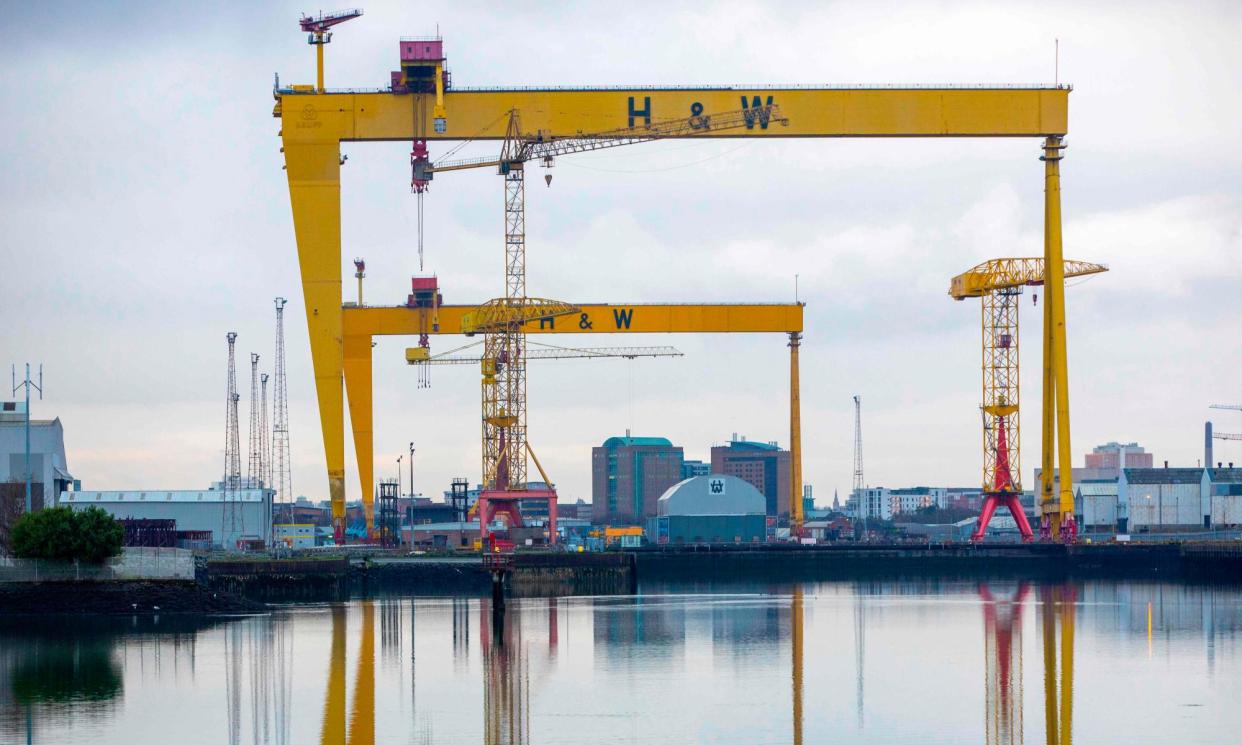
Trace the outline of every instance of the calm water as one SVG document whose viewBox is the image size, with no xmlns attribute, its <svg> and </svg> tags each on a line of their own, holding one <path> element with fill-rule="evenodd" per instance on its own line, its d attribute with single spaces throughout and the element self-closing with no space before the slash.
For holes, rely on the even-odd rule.
<svg viewBox="0 0 1242 745">
<path fill-rule="evenodd" d="M 488 600 L 442 598 L 387 598 L 330 606 L 296 606 L 268 616 L 236 619 L 133 619 L 55 624 L 43 619 L 0 629 L 0 742 L 57 744 L 330 743 L 890 743 L 1046 743 L 1050 727 L 1060 743 L 1236 743 L 1242 730 L 1242 590 L 1138 583 L 1095 583 L 1051 586 L 1004 583 L 867 582 L 719 588 L 647 584 L 636 597 L 511 600 L 502 631 L 495 630 Z"/>
</svg>

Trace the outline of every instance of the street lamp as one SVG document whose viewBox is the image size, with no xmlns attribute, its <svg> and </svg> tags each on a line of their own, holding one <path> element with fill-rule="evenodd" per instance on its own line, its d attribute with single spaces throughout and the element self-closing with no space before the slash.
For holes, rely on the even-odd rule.
<svg viewBox="0 0 1242 745">
<path fill-rule="evenodd" d="M 413 462 L 415 451 L 415 447 L 413 441 L 409 445 L 409 452 L 410 460 L 409 458 L 410 480 L 409 479 L 410 487 L 410 496 L 412 499 L 414 494 L 413 487 Z"/>
<path fill-rule="evenodd" d="M 398 456 L 397 461 L 398 490 L 396 494 L 400 495 L 401 489 L 401 463 L 404 456 Z"/>
</svg>

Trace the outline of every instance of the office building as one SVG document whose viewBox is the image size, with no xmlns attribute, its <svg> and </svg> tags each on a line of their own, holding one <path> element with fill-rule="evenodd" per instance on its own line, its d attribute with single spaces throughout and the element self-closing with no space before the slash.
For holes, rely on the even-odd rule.
<svg viewBox="0 0 1242 745">
<path fill-rule="evenodd" d="M 683 460 L 681 475 L 683 480 L 697 476 L 708 475 L 711 473 L 711 464 L 700 460 Z"/>
<path fill-rule="evenodd" d="M 714 446 L 711 450 L 711 473 L 732 476 L 745 480 L 757 489 L 765 498 L 766 514 L 782 519 L 788 519 L 790 508 L 790 476 L 791 470 L 790 453 L 780 448 L 776 442 L 752 442 L 734 435 L 734 439 L 724 446 Z"/>
<path fill-rule="evenodd" d="M 656 514 L 657 501 L 668 488 L 681 480 L 684 457 L 682 448 L 673 445 L 668 439 L 660 437 L 632 437 L 627 432 L 626 436 L 611 437 L 592 451 L 592 521 L 597 524 L 628 525 L 640 525 Z"/>
<path fill-rule="evenodd" d="M 848 514 L 855 519 L 875 519 L 890 520 L 893 515 L 892 509 L 893 503 L 889 489 L 884 487 L 866 487 L 852 491 L 847 507 Z"/>
<path fill-rule="evenodd" d="M 1153 454 L 1149 453 L 1135 442 L 1124 444 L 1116 442 L 1110 442 L 1103 445 L 1097 446 L 1085 456 L 1085 466 L 1090 469 L 1099 469 L 1108 475 L 1104 477 L 1118 477 L 1120 468 L 1147 469 L 1153 468 Z"/>
</svg>

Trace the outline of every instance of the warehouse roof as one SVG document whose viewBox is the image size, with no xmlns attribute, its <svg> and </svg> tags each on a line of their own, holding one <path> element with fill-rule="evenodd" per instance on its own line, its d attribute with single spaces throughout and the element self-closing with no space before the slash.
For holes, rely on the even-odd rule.
<svg viewBox="0 0 1242 745">
<path fill-rule="evenodd" d="M 629 446 L 657 446 L 672 447 L 671 441 L 666 438 L 660 437 L 644 437 L 617 436 L 608 438 L 603 444 L 603 447 L 610 448 Z"/>
<path fill-rule="evenodd" d="M 756 488 L 742 479 L 732 476 L 715 474 L 689 478 L 670 487 L 657 501 L 657 516 L 681 515 L 719 515 L 766 514 L 766 499 Z"/>
<path fill-rule="evenodd" d="M 1209 477 L 1212 482 L 1219 483 L 1242 483 L 1242 468 L 1234 468 L 1214 468 L 1208 469 Z"/>
<path fill-rule="evenodd" d="M 253 488 L 255 489 L 241 489 L 231 492 L 220 490 L 166 491 L 66 491 L 61 493 L 61 502 L 71 504 L 86 504 L 160 502 L 195 503 L 199 502 L 214 503 L 222 503 L 227 499 L 231 501 L 254 502 L 262 501 L 264 493 L 272 490 Z"/>
<path fill-rule="evenodd" d="M 1128 484 L 1183 484 L 1200 483 L 1202 479 L 1204 468 L 1126 468 L 1123 473 Z"/>
<path fill-rule="evenodd" d="M 1110 496 L 1114 497 L 1118 496 L 1118 482 L 1115 478 L 1110 480 L 1087 480 L 1074 483 L 1080 496 Z"/>
</svg>

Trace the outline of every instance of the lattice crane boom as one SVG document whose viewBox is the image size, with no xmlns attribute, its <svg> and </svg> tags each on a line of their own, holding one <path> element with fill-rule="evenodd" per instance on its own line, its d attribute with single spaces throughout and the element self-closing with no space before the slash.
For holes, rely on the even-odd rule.
<svg viewBox="0 0 1242 745">
<path fill-rule="evenodd" d="M 575 136 L 546 138 L 540 133 L 525 135 L 509 130 L 499 158 L 484 157 L 428 163 L 420 173 L 431 174 L 450 171 L 492 167 L 503 169 L 505 165 L 517 162 L 540 161 L 546 163 L 559 156 L 606 149 L 660 139 L 683 138 L 700 134 L 753 126 L 754 122 L 788 124 L 788 119 L 783 117 L 778 106 L 769 105 L 737 110 L 714 115 L 700 114 L 688 117 L 657 121 L 643 127 L 630 127 L 592 133 L 580 133 Z M 511 121 L 516 121 L 520 114 L 515 110 L 510 112 Z"/>
<path fill-rule="evenodd" d="M 611 358 L 634 359 L 640 357 L 680 357 L 685 355 L 673 346 L 627 346 L 605 347 L 564 347 L 528 342 L 527 360 Z M 480 344 L 476 343 L 424 359 L 411 359 L 407 355 L 407 362 L 412 365 L 432 364 L 436 365 L 479 364 L 484 358 L 480 355 L 461 355 L 457 353 Z"/>
<path fill-rule="evenodd" d="M 1044 259 L 1040 257 L 1028 258 L 1001 258 L 988 260 L 957 276 L 952 279 L 949 293 L 956 301 L 968 297 L 981 297 L 1002 289 L 1042 285 L 1044 281 Z M 1064 260 L 1064 278 L 1083 276 L 1109 271 L 1106 265 L 1074 260 Z"/>
</svg>

